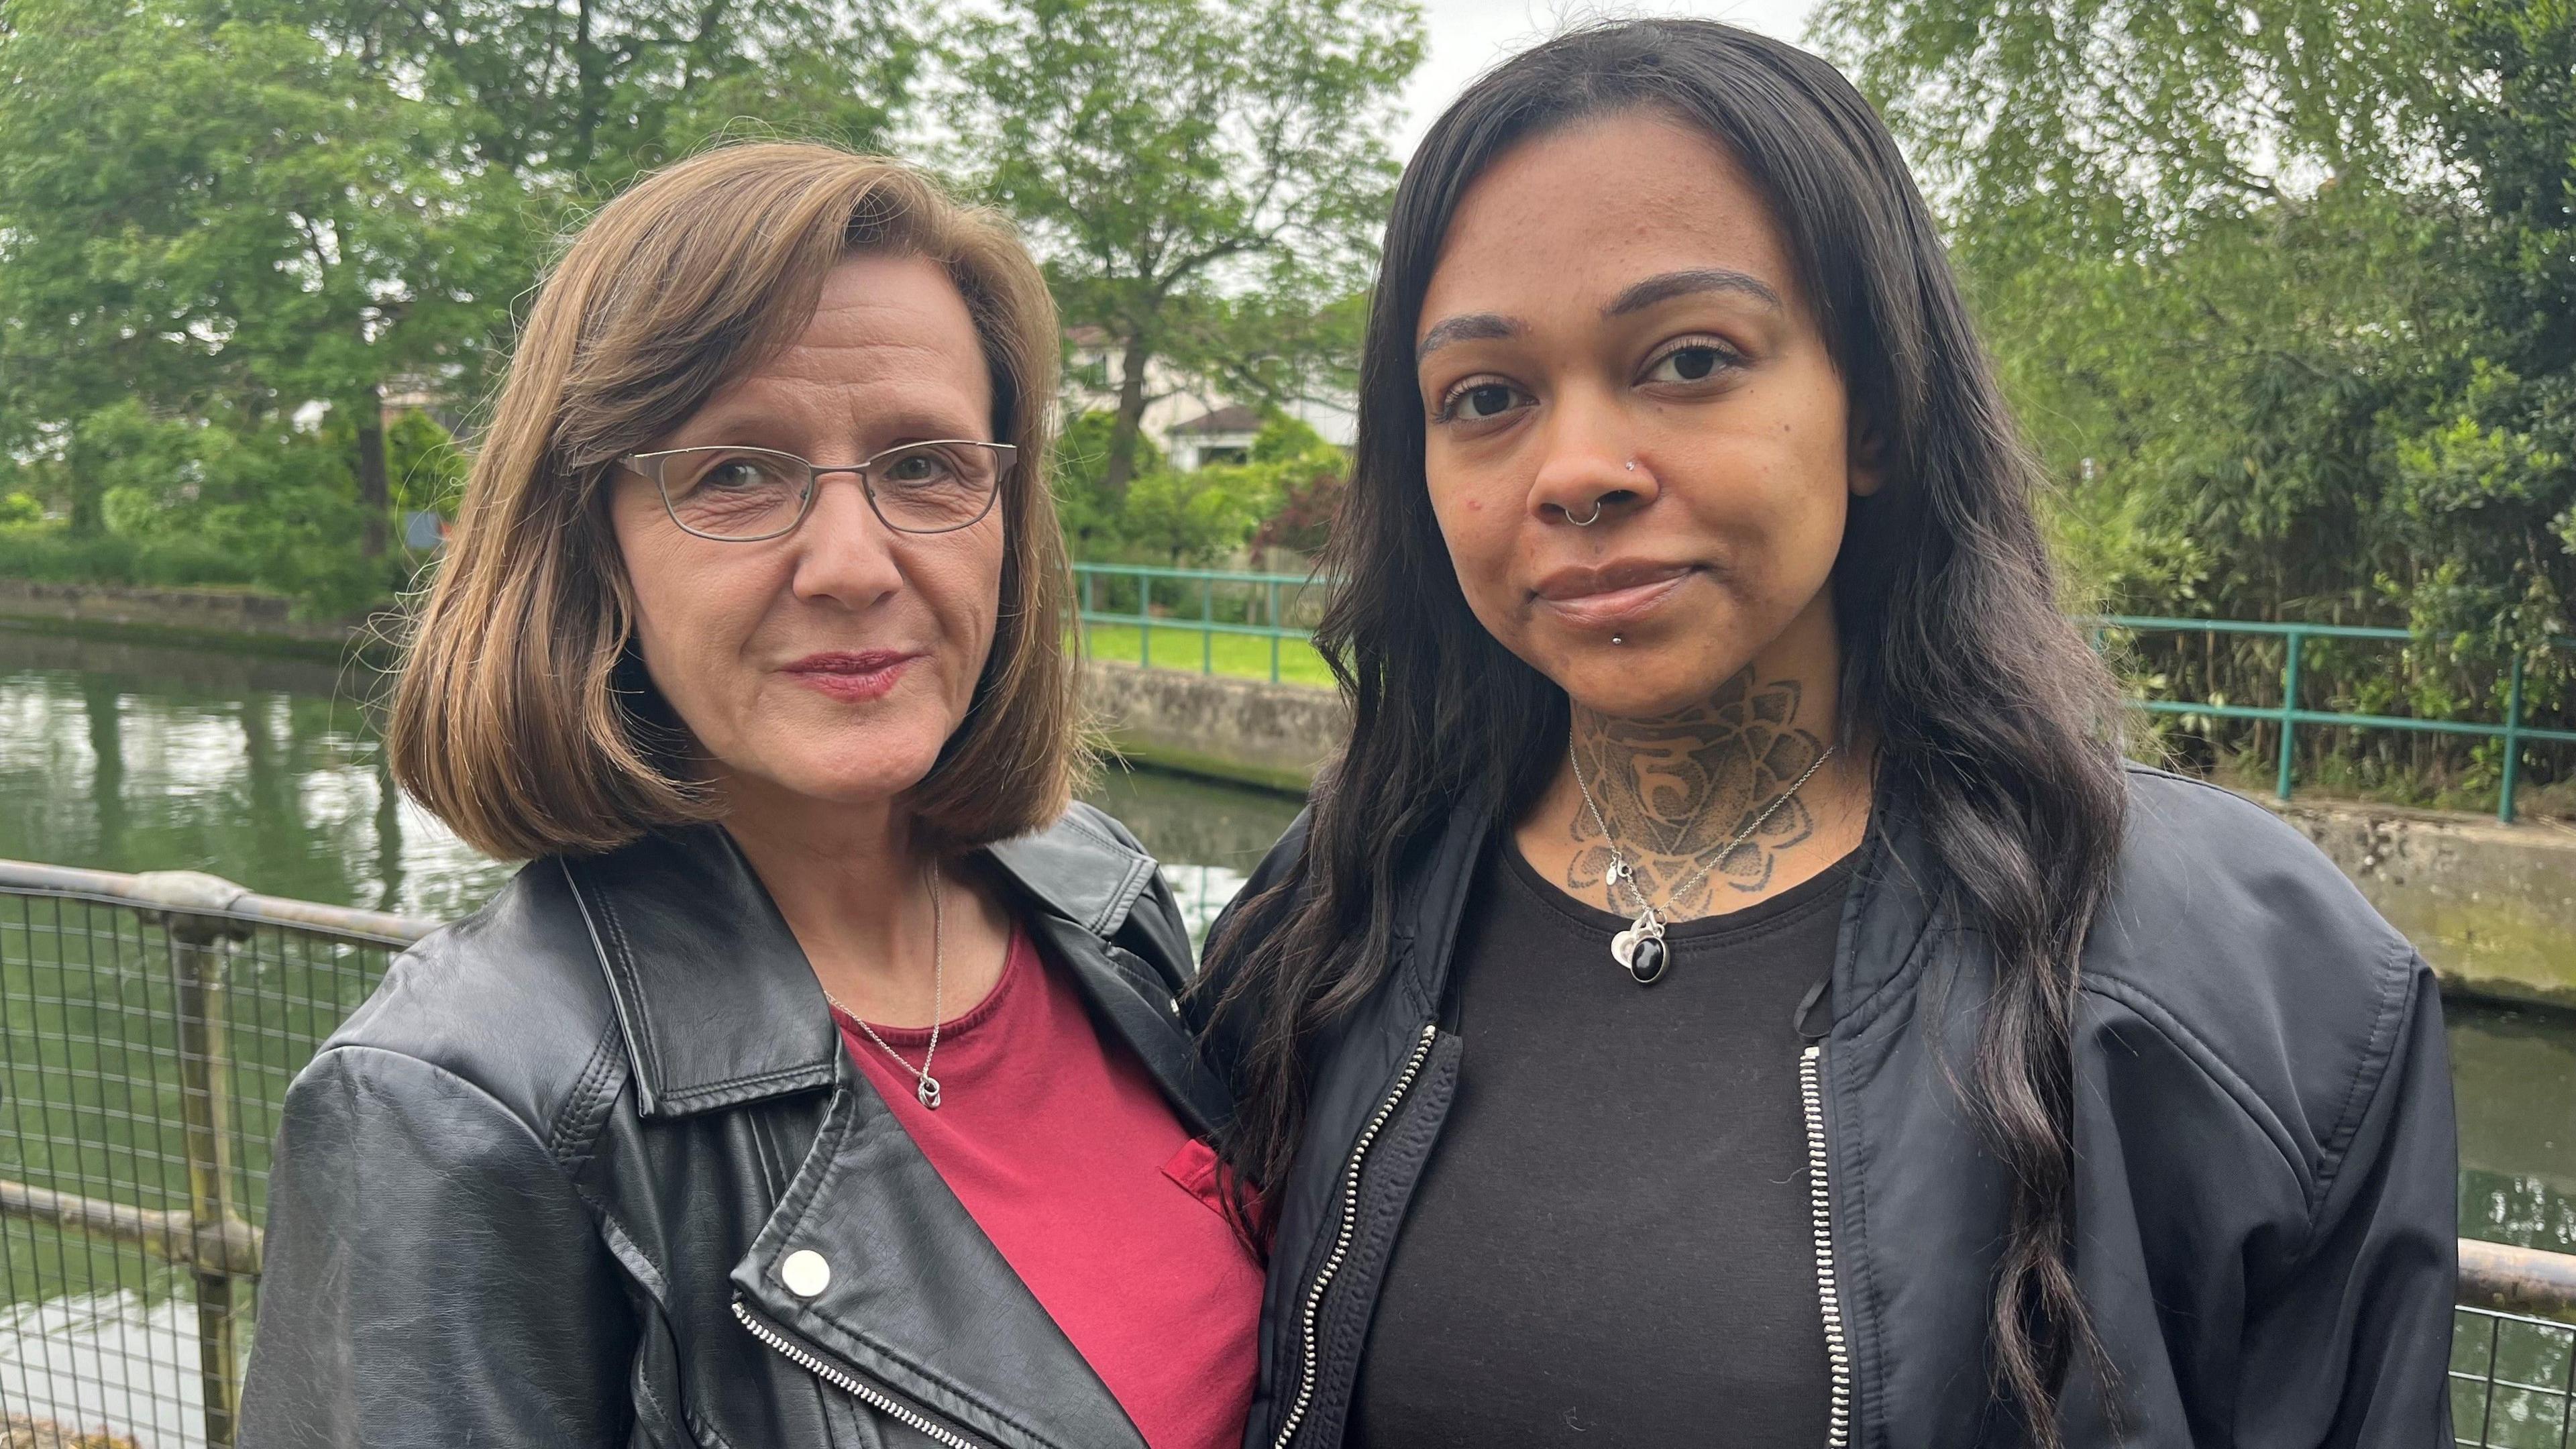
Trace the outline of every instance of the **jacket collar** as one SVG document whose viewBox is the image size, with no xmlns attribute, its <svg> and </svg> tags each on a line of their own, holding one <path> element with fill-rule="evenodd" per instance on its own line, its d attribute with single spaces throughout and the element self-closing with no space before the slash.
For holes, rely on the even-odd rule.
<svg viewBox="0 0 2576 1449">
<path fill-rule="evenodd" d="M 578 903 L 628 1046 L 640 1112 L 647 1117 L 679 1116 L 770 1096 L 832 1087 L 841 1045 L 806 957 L 747 859 L 720 825 L 697 825 L 658 831 L 611 853 L 553 861 Z M 1030 905 L 1101 939 L 1117 931 L 1154 873 L 1154 861 L 1092 826 L 1078 807 L 1052 827 L 987 850 L 995 866 Z"/>
<path fill-rule="evenodd" d="M 1882 789 L 1875 800 L 1840 928 L 1832 990 L 1833 1017 L 1838 1030 L 1857 1030 L 1916 981 L 1927 944 L 1937 937 L 1936 922 L 1948 917 L 1941 900 L 1943 874 L 1932 852 L 1917 807 L 1900 792 Z"/>
</svg>

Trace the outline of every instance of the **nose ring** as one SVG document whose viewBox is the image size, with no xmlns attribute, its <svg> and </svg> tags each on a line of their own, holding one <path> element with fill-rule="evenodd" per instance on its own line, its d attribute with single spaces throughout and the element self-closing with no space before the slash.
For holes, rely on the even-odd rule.
<svg viewBox="0 0 2576 1449">
<path fill-rule="evenodd" d="M 1564 510 L 1567 522 L 1577 527 L 1589 527 L 1599 520 L 1602 509 L 1602 500 L 1596 498 L 1589 514 L 1580 520 L 1572 517 L 1570 510 Z"/>
<path fill-rule="evenodd" d="M 1637 466 L 1635 460 L 1629 460 L 1624 464 L 1626 471 L 1635 471 Z"/>
</svg>

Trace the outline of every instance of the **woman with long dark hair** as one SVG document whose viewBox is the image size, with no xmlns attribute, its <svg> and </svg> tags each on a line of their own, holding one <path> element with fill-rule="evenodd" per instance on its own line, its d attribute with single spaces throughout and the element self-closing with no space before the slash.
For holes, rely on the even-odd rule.
<svg viewBox="0 0 2576 1449">
<path fill-rule="evenodd" d="M 2445 1382 L 2455 1246 L 2455 1145 L 2438 998 L 2425 964 L 2303 838 L 2225 791 L 2124 763 L 2112 680 L 2059 610 L 2023 453 L 1922 201 L 1879 118 L 1828 64 L 1719 24 L 1652 20 L 1587 30 L 1539 46 L 1478 81 L 1434 126 L 1402 179 L 1366 340 L 1354 479 L 1325 566 L 1344 581 L 1318 638 L 1354 710 L 1354 733 L 1301 819 L 1215 930 L 1199 1001 L 1241 1102 L 1226 1150 L 1272 1258 L 1250 1445 L 1827 1444 L 2447 1444 Z"/>
</svg>

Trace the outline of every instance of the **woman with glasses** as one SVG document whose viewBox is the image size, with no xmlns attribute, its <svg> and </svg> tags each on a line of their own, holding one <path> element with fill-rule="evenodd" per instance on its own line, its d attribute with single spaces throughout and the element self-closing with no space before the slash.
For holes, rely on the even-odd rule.
<svg viewBox="0 0 2576 1449">
<path fill-rule="evenodd" d="M 1230 1111 L 1173 1008 L 1190 969 L 1189 938 L 1153 863 L 1119 824 L 1068 798 L 1081 769 L 1065 561 L 1042 470 L 1060 337 L 1039 273 L 1005 228 L 892 164 L 807 145 L 716 150 L 656 175 L 603 209 L 569 249 L 539 297 L 475 464 L 455 545 L 420 616 L 387 731 L 396 778 L 470 843 L 530 863 L 488 907 L 410 950 L 298 1079 L 287 1099 L 270 1194 L 260 1332 L 243 1405 L 242 1442 L 258 1445 L 1220 1446 L 1238 1442 L 1251 1388 L 1261 1269 L 1225 1215 L 1204 1136 Z"/>
</svg>

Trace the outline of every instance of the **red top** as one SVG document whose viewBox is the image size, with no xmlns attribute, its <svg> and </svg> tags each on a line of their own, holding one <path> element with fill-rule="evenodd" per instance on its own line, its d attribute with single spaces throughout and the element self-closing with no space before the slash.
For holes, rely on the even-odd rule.
<svg viewBox="0 0 2576 1449">
<path fill-rule="evenodd" d="M 1074 986 L 1044 961 L 1027 934 L 1015 927 L 1001 978 L 984 1002 L 942 1026 L 932 1074 L 941 1084 L 941 1106 L 932 1111 L 917 1101 L 915 1077 L 865 1036 L 845 1013 L 834 1013 L 849 1052 L 965 1208 L 1125 1409 L 1151 1449 L 1234 1449 L 1241 1441 L 1255 1379 L 1263 1270 L 1222 1213 L 1209 1147 L 1190 1136 L 1131 1050 L 1097 1031 Z M 878 1027 L 878 1034 L 910 1063 L 919 1064 L 930 1031 Z"/>
</svg>

